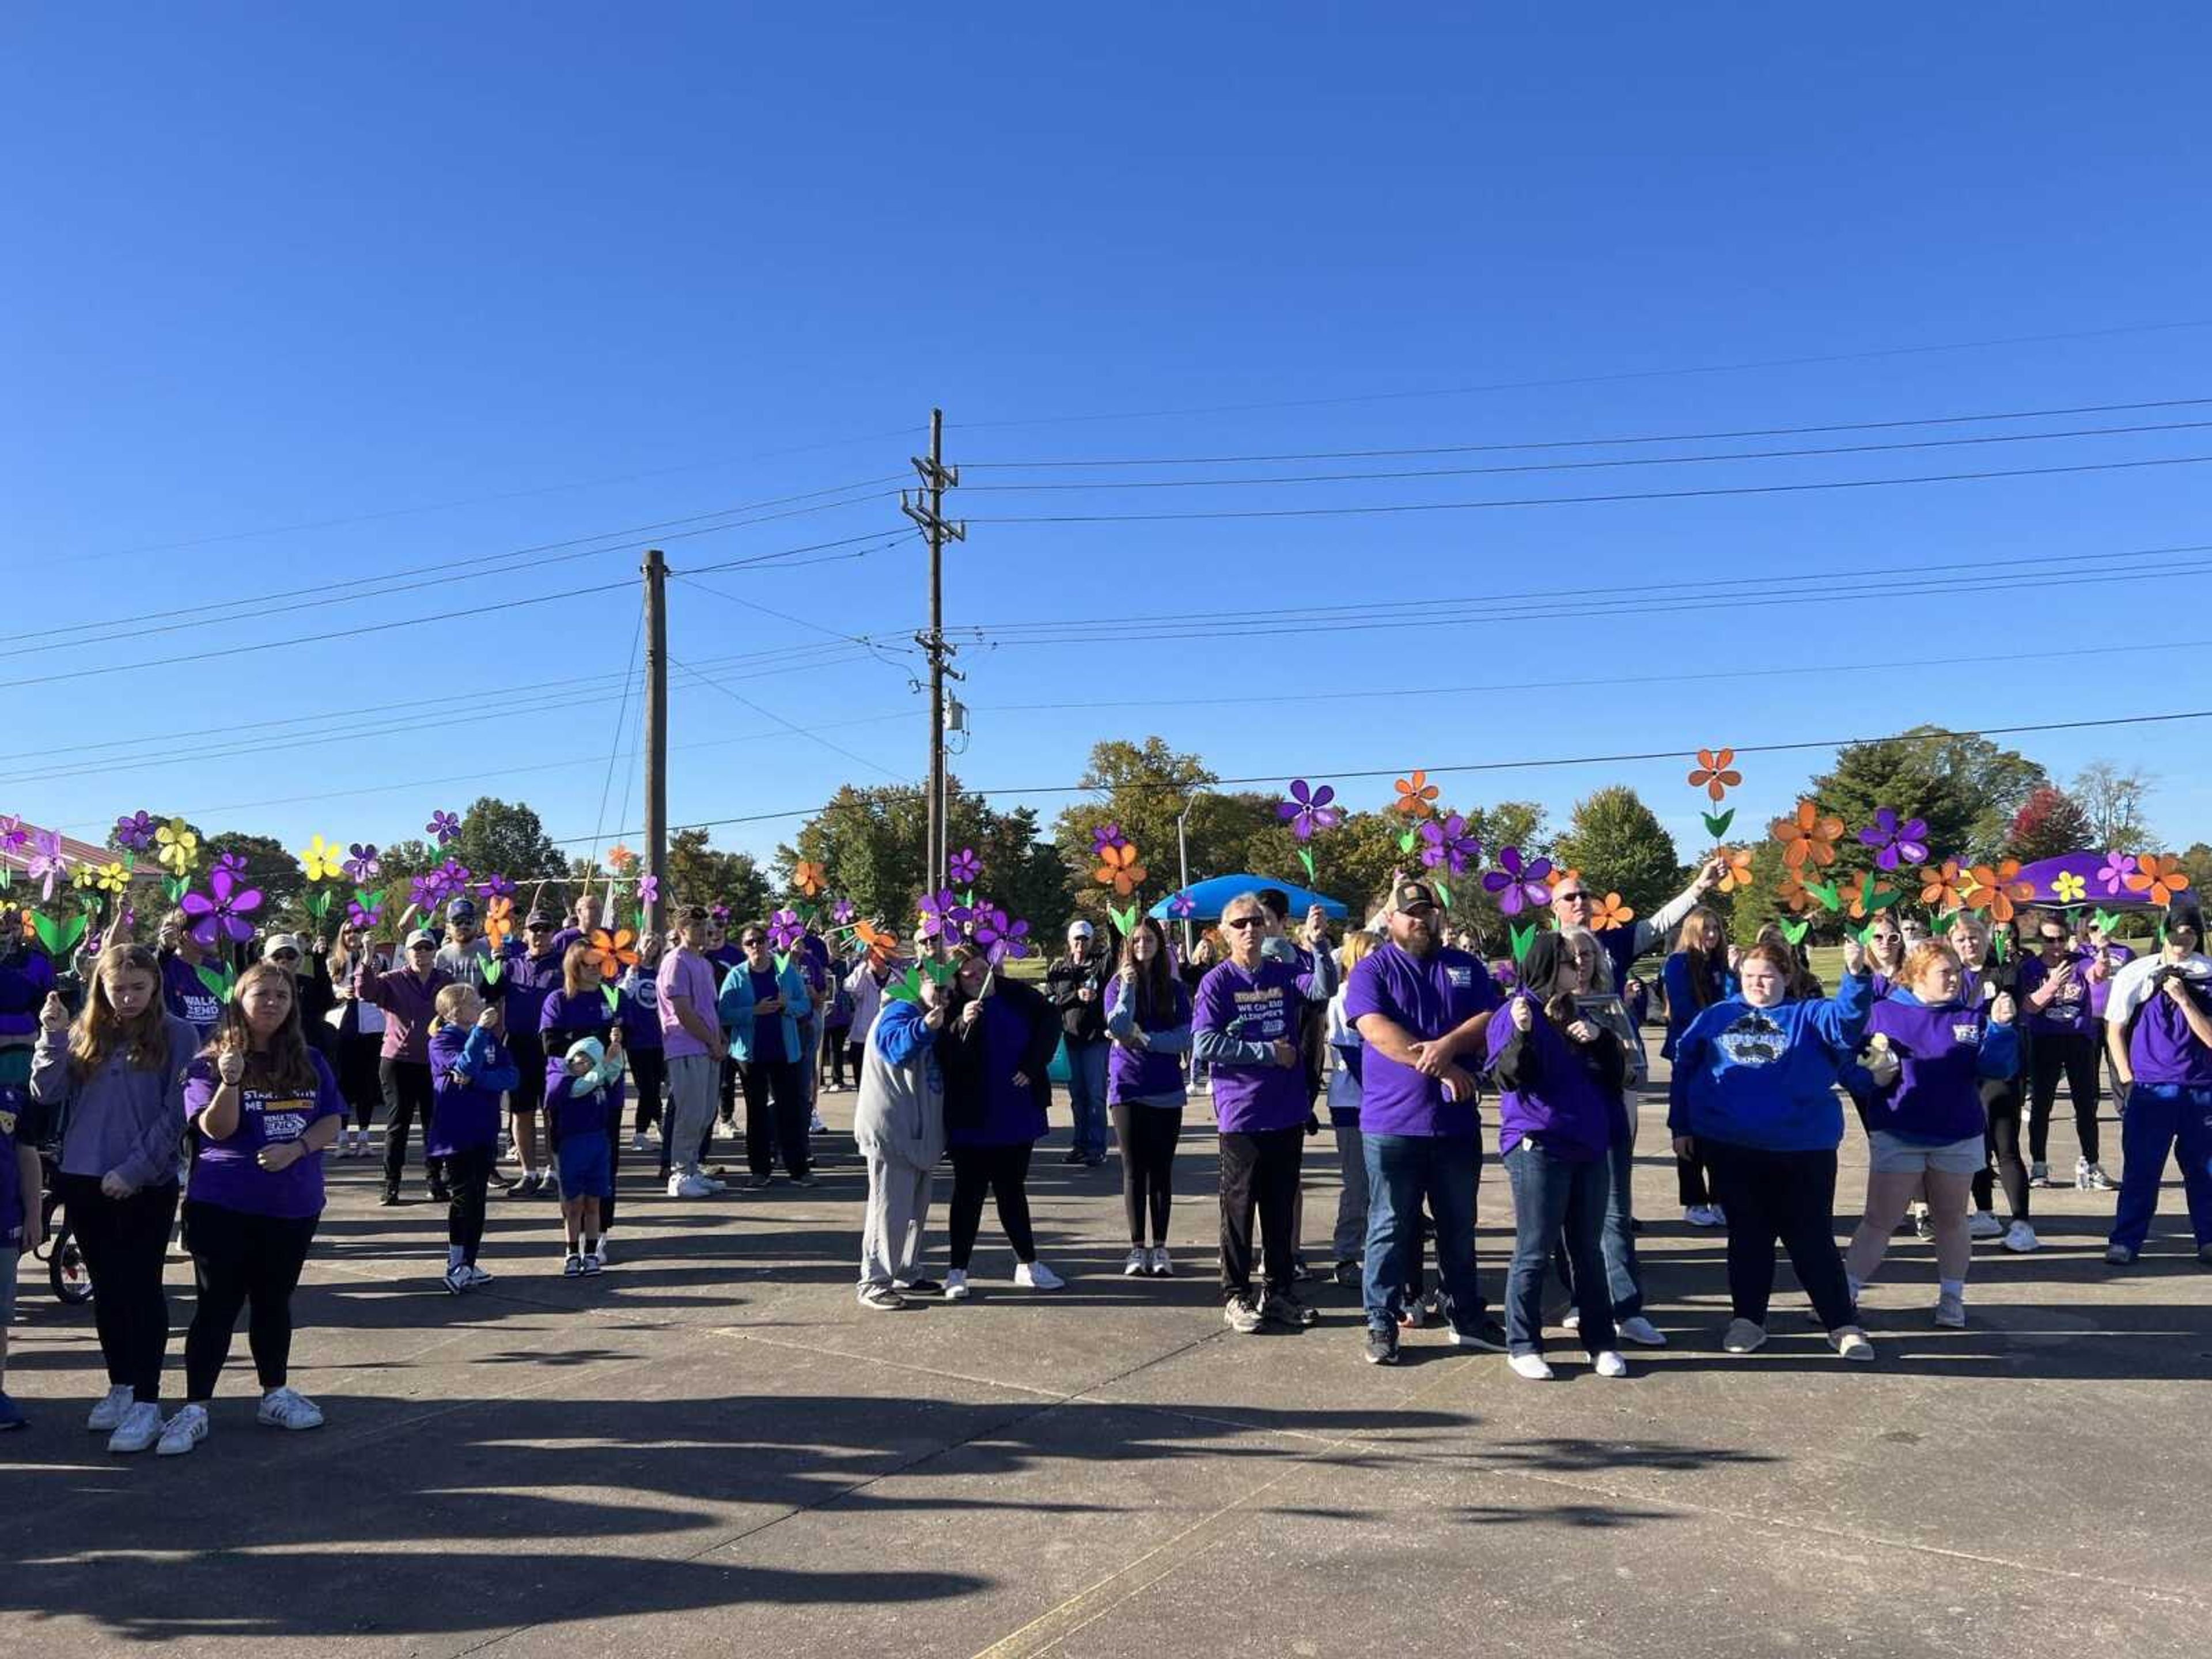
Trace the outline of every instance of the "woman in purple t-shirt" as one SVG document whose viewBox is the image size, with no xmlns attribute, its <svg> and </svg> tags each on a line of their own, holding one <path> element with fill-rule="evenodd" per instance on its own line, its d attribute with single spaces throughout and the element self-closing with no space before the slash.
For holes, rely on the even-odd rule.
<svg viewBox="0 0 2212 1659">
<path fill-rule="evenodd" d="M 287 1379 L 292 1332 L 291 1298 L 325 1203 L 322 1155 L 345 1120 L 344 1103 L 327 1062 L 307 1044 L 290 970 L 264 963 L 246 970 L 222 1012 L 212 1040 L 187 1071 L 184 1103 L 198 1146 L 185 1204 L 199 1302 L 185 1340 L 187 1402 L 165 1425 L 156 1452 L 166 1455 L 189 1452 L 209 1431 L 208 1409 L 241 1311 L 250 1307 L 249 1340 L 263 1394 L 257 1416 L 261 1424 L 291 1430 L 315 1429 L 325 1420 L 319 1407 L 289 1387 Z"/>
</svg>

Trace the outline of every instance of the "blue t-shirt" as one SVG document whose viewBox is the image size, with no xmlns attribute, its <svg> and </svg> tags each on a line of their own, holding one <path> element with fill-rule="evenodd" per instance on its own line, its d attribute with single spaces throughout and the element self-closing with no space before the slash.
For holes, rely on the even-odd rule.
<svg viewBox="0 0 2212 1659">
<path fill-rule="evenodd" d="M 778 1062 L 787 1059 L 783 1037 L 783 1013 L 756 1014 L 749 1054 L 753 1062 Z M 766 971 L 748 970 L 755 1006 L 780 994 L 777 973 L 772 969 Z"/>
</svg>

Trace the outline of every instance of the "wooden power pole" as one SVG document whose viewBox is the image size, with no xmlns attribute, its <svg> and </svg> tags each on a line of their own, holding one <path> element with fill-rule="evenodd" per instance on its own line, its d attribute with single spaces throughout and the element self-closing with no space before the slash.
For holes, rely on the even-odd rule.
<svg viewBox="0 0 2212 1659">
<path fill-rule="evenodd" d="M 647 843 L 647 870 L 654 883 L 654 900 L 641 908 L 641 927 L 661 932 L 665 902 L 667 837 L 667 651 L 665 595 L 666 563 L 662 550 L 650 549 L 645 555 L 643 568 L 645 580 L 644 611 L 647 684 L 644 707 L 645 791 L 645 836 Z"/>
<path fill-rule="evenodd" d="M 927 805 L 927 890 L 935 891 L 946 885 L 947 845 L 945 749 L 945 680 L 961 677 L 946 664 L 954 649 L 944 639 L 942 555 L 945 542 L 965 540 L 965 523 L 948 523 L 942 515 L 944 491 L 959 483 L 958 470 L 943 465 L 942 410 L 932 410 L 929 456 L 912 458 L 922 485 L 917 492 L 901 491 L 902 510 L 922 529 L 929 546 L 929 627 L 915 637 L 929 658 L 929 776 Z"/>
</svg>

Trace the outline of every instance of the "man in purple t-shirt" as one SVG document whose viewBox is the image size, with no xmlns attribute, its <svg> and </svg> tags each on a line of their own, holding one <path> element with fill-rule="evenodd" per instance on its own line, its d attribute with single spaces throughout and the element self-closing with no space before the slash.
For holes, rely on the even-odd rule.
<svg viewBox="0 0 2212 1659">
<path fill-rule="evenodd" d="M 1364 1043 L 1360 1126 L 1370 1194 L 1363 1286 L 1370 1363 L 1396 1364 L 1398 1321 L 1407 1270 L 1417 1256 L 1423 1200 L 1436 1220 L 1438 1264 L 1453 1340 L 1460 1346 L 1504 1352 L 1506 1334 L 1487 1311 L 1477 1285 L 1474 1249 L 1475 1200 L 1481 1158 L 1474 1058 L 1482 1054 L 1489 1020 L 1501 1000 L 1480 960 L 1441 944 L 1442 915 L 1430 883 L 1409 878 L 1395 885 L 1387 917 L 1390 941 L 1356 964 L 1347 983 L 1344 1012 Z"/>
<path fill-rule="evenodd" d="M 712 1126 L 725 1044 L 716 1010 L 717 987 L 714 966 L 702 953 L 709 923 L 705 907 L 690 904 L 678 911 L 677 944 L 663 958 L 655 979 L 670 1103 L 662 1127 L 670 1155 L 669 1195 L 682 1198 L 710 1197 L 718 1188 L 709 1183 L 701 1167 L 701 1148 Z"/>
</svg>

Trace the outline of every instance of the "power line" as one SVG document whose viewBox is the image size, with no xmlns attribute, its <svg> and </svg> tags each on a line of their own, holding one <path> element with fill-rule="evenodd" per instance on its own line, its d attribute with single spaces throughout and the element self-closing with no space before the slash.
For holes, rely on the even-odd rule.
<svg viewBox="0 0 2212 1659">
<path fill-rule="evenodd" d="M 638 667 L 638 658 L 644 635 L 645 615 L 641 605 L 636 627 L 634 631 L 633 642 L 615 722 L 596 823 L 603 828 L 627 715 L 627 711 Z M 595 839 L 591 855 L 596 860 L 597 843 Z"/>
<path fill-rule="evenodd" d="M 967 462 L 969 470 L 1048 470 L 1183 465 L 1246 465 L 1601 447 L 1674 442 L 1729 441 L 1757 438 L 1880 430 L 2202 406 L 2212 398 L 2185 398 L 2126 403 L 2069 406 L 1850 422 L 1769 427 L 1717 431 L 1512 441 L 1399 448 L 1376 448 L 1234 455 Z"/>
<path fill-rule="evenodd" d="M 1610 384 L 1876 361 L 1927 355 L 2127 337 L 2212 327 L 2212 319 L 2165 321 L 2107 327 L 1721 363 L 1491 382 L 1455 387 L 1405 390 L 1204 406 L 1056 415 L 961 422 L 966 431 L 1244 413 L 1477 395 L 1494 392 Z"/>
<path fill-rule="evenodd" d="M 1876 478 L 1734 486 L 1711 486 L 1678 491 L 1612 493 L 1581 495 L 1512 498 L 1457 501 L 1281 508 L 1230 508 L 1186 511 L 981 516 L 968 520 L 976 524 L 1066 524 L 1336 517 L 1589 504 L 1638 502 L 1809 492 L 2089 473 L 2200 464 L 2212 460 L 2212 455 L 2188 456 Z"/>
<path fill-rule="evenodd" d="M 899 666 L 882 654 L 887 649 L 914 655 L 916 647 L 896 645 L 874 636 L 847 633 L 823 626 L 805 617 L 789 613 L 731 593 L 692 577 L 672 572 L 672 579 L 730 603 L 820 634 L 830 639 L 860 646 L 891 668 Z"/>
<path fill-rule="evenodd" d="M 869 758 L 820 737 L 818 732 L 802 727 L 771 710 L 731 690 L 725 684 L 705 678 L 690 665 L 671 655 L 671 664 L 758 714 L 784 726 L 795 734 L 810 737 L 821 746 L 900 782 L 905 781 L 899 775 Z"/>
</svg>

